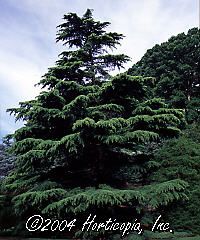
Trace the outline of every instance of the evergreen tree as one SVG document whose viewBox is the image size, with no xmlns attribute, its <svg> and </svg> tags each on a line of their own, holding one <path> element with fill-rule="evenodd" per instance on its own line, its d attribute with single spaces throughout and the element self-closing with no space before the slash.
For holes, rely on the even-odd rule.
<svg viewBox="0 0 200 240">
<path fill-rule="evenodd" d="M 198 121 L 200 114 L 200 65 L 200 30 L 197 28 L 193 28 L 188 31 L 188 34 L 182 33 L 172 37 L 166 42 L 159 45 L 157 44 L 151 49 L 147 50 L 147 51 L 140 61 L 133 65 L 133 67 L 128 70 L 128 73 L 132 75 L 138 75 L 155 77 L 155 94 L 159 97 L 163 97 L 174 107 L 186 109 L 186 114 L 188 122 Z"/>
<path fill-rule="evenodd" d="M 168 220 L 172 221 L 176 229 L 187 230 L 191 231 L 194 233 L 199 233 L 200 231 L 199 221 L 200 217 L 200 204 L 199 199 L 200 195 L 200 191 L 199 187 L 200 183 L 200 125 L 190 125 L 184 132 L 183 136 L 177 139 L 171 140 L 165 143 L 162 148 L 157 151 L 155 155 L 155 160 L 158 164 L 159 168 L 152 176 L 152 178 L 159 182 L 162 181 L 167 181 L 171 179 L 177 178 L 177 177 L 188 182 L 189 183 L 188 194 L 189 199 L 178 204 L 174 203 L 168 206 L 164 212 L 165 216 Z"/>
<path fill-rule="evenodd" d="M 116 67 L 120 68 L 130 59 L 122 54 L 117 55 L 109 54 L 108 50 L 115 48 L 123 36 L 117 33 L 106 33 L 105 28 L 110 24 L 106 22 L 100 22 L 93 19 L 91 10 L 87 10 L 82 18 L 73 12 L 64 16 L 64 23 L 59 26 L 57 40 L 62 42 L 70 48 L 62 53 L 55 67 L 50 68 L 39 83 L 47 91 L 42 91 L 36 99 L 21 103 L 19 108 L 9 109 L 10 113 L 15 115 L 16 120 L 21 119 L 25 121 L 25 126 L 17 130 L 13 135 L 14 143 L 10 149 L 17 157 L 15 170 L 3 181 L 1 188 L 1 206 L 6 208 L 13 217 L 7 227 L 18 225 L 15 229 L 20 233 L 25 230 L 25 221 L 32 215 L 40 213 L 47 217 L 71 220 L 75 216 L 82 220 L 91 213 L 95 213 L 102 219 L 109 217 L 129 218 L 133 221 L 137 216 L 140 220 L 145 212 L 186 197 L 183 191 L 187 185 L 186 182 L 176 179 L 155 184 L 149 181 L 149 175 L 154 168 L 156 163 L 152 159 L 152 150 L 164 139 L 180 135 L 180 129 L 184 124 L 184 112 L 177 109 L 172 109 L 159 98 L 149 99 L 149 86 L 152 78 L 135 77 L 125 74 L 120 74 L 110 79 L 108 72 Z M 109 233 L 98 232 L 84 235 L 86 239 L 95 239 Z M 85 238 L 78 228 L 68 235 L 78 235 Z"/>
</svg>

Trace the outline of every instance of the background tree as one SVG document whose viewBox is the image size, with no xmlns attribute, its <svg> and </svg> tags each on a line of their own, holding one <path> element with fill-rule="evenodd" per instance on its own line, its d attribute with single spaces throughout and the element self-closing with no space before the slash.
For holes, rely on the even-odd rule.
<svg viewBox="0 0 200 240">
<path fill-rule="evenodd" d="M 189 200 L 181 203 L 174 203 L 163 209 L 163 213 L 168 221 L 174 222 L 175 229 L 191 231 L 199 234 L 199 229 L 198 224 L 199 218 L 198 203 L 199 193 L 198 189 L 199 181 L 199 176 L 198 167 L 200 162 L 199 151 L 199 127 L 200 91 L 200 82 L 199 78 L 200 70 L 199 66 L 200 38 L 200 34 L 199 29 L 194 28 L 189 30 L 187 34 L 182 33 L 172 37 L 166 42 L 159 45 L 157 44 L 151 49 L 147 51 L 140 61 L 135 64 L 128 71 L 129 74 L 134 75 L 151 76 L 155 78 L 154 83 L 154 96 L 158 96 L 166 99 L 170 106 L 186 109 L 186 114 L 188 122 L 197 122 L 196 124 L 190 125 L 181 137 L 177 139 L 171 140 L 164 144 L 161 149 L 157 149 L 156 155 L 154 160 L 158 163 L 158 170 L 152 176 L 152 180 L 159 181 L 166 181 L 177 177 L 188 182 L 189 184 L 188 192 Z"/>
<path fill-rule="evenodd" d="M 180 110 L 170 108 L 159 98 L 149 99 L 150 95 L 149 86 L 152 78 L 134 77 L 123 73 L 109 79 L 109 71 L 116 67 L 120 68 L 129 58 L 122 54 L 117 55 L 109 54 L 108 50 L 115 47 L 123 36 L 117 33 L 107 33 L 104 29 L 110 24 L 106 22 L 100 22 L 93 19 L 91 10 L 87 10 L 82 18 L 73 12 L 64 16 L 64 23 L 59 25 L 57 40 L 62 42 L 71 49 L 62 53 L 55 67 L 50 68 L 39 83 L 44 88 L 49 88 L 41 93 L 36 99 L 21 103 L 19 108 L 9 109 L 10 113 L 15 115 L 16 119 L 21 119 L 25 121 L 25 126 L 17 130 L 13 135 L 14 143 L 11 150 L 17 157 L 15 170 L 3 182 L 1 188 L 1 207 L 7 206 L 13 214 L 13 222 L 9 223 L 8 227 L 19 225 L 14 229 L 23 234 L 26 219 L 37 212 L 53 218 L 57 217 L 67 219 L 77 216 L 82 220 L 91 213 L 99 214 L 102 220 L 108 217 L 120 217 L 120 220 L 130 218 L 134 220 L 136 216 L 140 218 L 150 209 L 155 209 L 162 205 L 166 205 L 174 201 L 186 197 L 183 191 L 187 185 L 186 182 L 176 179 L 155 184 L 149 181 L 149 175 L 155 167 L 155 161 L 151 161 L 152 149 L 164 139 L 180 135 L 180 129 L 184 124 L 184 113 Z M 98 237 L 102 237 L 104 233 L 100 232 Z M 86 235 L 86 239 L 93 237 Z"/>
<path fill-rule="evenodd" d="M 189 122 L 195 121 L 199 118 L 200 110 L 200 37 L 200 31 L 197 27 L 189 30 L 187 34 L 182 33 L 172 37 L 166 42 L 159 45 L 157 44 L 151 49 L 147 50 L 147 51 L 140 61 L 133 65 L 133 67 L 128 70 L 128 73 L 132 75 L 138 75 L 155 77 L 155 94 L 159 97 L 164 97 L 171 106 L 186 109 L 187 113 L 186 115 Z"/>
</svg>

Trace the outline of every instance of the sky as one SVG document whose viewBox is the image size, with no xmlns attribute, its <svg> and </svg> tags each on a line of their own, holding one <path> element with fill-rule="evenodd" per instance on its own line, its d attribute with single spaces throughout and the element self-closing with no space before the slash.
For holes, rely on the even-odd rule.
<svg viewBox="0 0 200 240">
<path fill-rule="evenodd" d="M 19 102 L 33 99 L 40 93 L 41 88 L 33 86 L 40 81 L 42 75 L 46 74 L 48 67 L 52 67 L 58 58 L 58 54 L 65 49 L 63 46 L 55 41 L 56 33 L 56 26 L 62 23 L 62 19 L 63 15 L 69 12 L 75 12 L 79 15 L 83 15 L 87 8 L 94 9 L 94 18 L 101 21 L 108 21 L 112 24 L 108 27 L 108 31 L 114 31 L 121 33 L 125 36 L 116 52 L 125 54 L 131 57 L 132 61 L 125 66 L 125 70 L 138 61 L 143 56 L 147 49 L 152 48 L 155 44 L 165 42 L 172 36 L 176 35 L 181 32 L 187 32 L 190 28 L 198 26 L 199 12 L 198 0 L 0 0 L 0 139 L 7 134 L 13 133 L 17 129 L 22 126 L 22 122 L 15 123 L 14 117 L 5 112 L 9 108 L 17 107 Z"/>
</svg>

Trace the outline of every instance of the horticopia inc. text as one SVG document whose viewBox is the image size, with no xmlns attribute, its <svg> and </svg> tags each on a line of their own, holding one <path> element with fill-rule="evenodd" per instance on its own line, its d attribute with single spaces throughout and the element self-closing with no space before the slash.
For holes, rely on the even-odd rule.
<svg viewBox="0 0 200 240">
<path fill-rule="evenodd" d="M 69 220 L 71 221 L 64 220 L 46 219 L 44 218 L 40 215 L 35 215 L 29 218 L 26 223 L 26 229 L 29 231 L 39 231 L 43 232 L 48 231 L 53 231 L 51 232 L 58 231 L 62 232 L 65 231 L 70 231 L 74 228 L 78 226 L 82 226 L 81 227 L 82 232 L 88 231 L 86 232 L 93 231 L 98 232 L 102 230 L 107 231 L 116 231 L 121 233 L 122 237 L 127 236 L 130 232 L 134 232 L 140 235 L 144 232 L 142 225 L 137 219 L 131 222 L 120 222 L 115 219 L 109 218 L 109 219 L 102 222 L 98 220 L 96 215 L 94 215 L 90 214 L 83 223 L 84 224 L 78 223 L 77 219 Z M 153 224 L 151 230 L 154 231 L 164 231 L 173 232 L 171 231 L 169 223 L 165 223 L 161 221 L 161 215 L 157 217 L 157 218 Z"/>
</svg>

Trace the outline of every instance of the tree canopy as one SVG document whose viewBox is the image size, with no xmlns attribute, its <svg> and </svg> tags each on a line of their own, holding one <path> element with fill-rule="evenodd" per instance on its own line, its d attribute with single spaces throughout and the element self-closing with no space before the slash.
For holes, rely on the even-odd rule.
<svg viewBox="0 0 200 240">
<path fill-rule="evenodd" d="M 157 165 L 152 159 L 152 152 L 164 139 L 179 136 L 181 129 L 185 124 L 184 111 L 169 107 L 162 99 L 151 96 L 149 86 L 154 79 L 141 76 L 132 76 L 125 73 L 110 77 L 109 73 L 114 67 L 121 68 L 129 59 L 125 54 L 109 54 L 109 50 L 116 47 L 123 36 L 117 33 L 107 32 L 105 29 L 110 23 L 95 21 L 89 8 L 81 18 L 75 13 L 64 14 L 64 23 L 58 26 L 57 41 L 61 41 L 68 49 L 60 54 L 60 57 L 55 66 L 50 68 L 38 84 L 46 90 L 41 92 L 35 99 L 20 103 L 20 107 L 7 110 L 18 119 L 25 120 L 25 126 L 17 130 L 13 135 L 14 142 L 11 147 L 11 151 L 17 156 L 15 170 L 2 182 L 1 191 L 1 208 L 5 209 L 1 215 L 5 217 L 8 213 L 13 216 L 4 228 L 11 228 L 17 224 L 16 231 L 24 231 L 24 224 L 28 217 L 37 212 L 49 217 L 70 219 L 74 216 L 78 216 L 80 220 L 91 213 L 98 213 L 100 217 L 104 218 L 109 215 L 133 220 L 137 216 L 140 220 L 147 213 L 178 200 L 187 198 L 184 191 L 187 186 L 186 181 L 176 178 L 161 182 L 151 182 L 149 176 Z M 83 238 L 83 234 L 77 228 L 70 236 L 79 235 Z M 108 239 L 105 233 L 100 232 L 98 237 L 102 239 Z M 97 239 L 97 236 L 91 233 L 90 239 Z"/>
<path fill-rule="evenodd" d="M 197 121 L 199 119 L 200 109 L 200 36 L 200 30 L 197 28 L 193 28 L 189 30 L 187 34 L 181 33 L 176 36 L 171 37 L 168 41 L 160 44 L 156 44 L 152 49 L 147 50 L 141 60 L 135 64 L 128 70 L 128 74 L 135 75 L 150 76 L 155 78 L 155 94 L 159 97 L 164 97 L 171 106 L 186 109 L 186 115 L 189 122 Z"/>
</svg>

